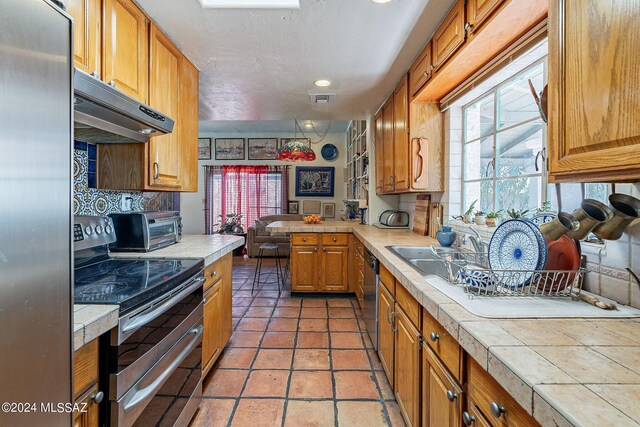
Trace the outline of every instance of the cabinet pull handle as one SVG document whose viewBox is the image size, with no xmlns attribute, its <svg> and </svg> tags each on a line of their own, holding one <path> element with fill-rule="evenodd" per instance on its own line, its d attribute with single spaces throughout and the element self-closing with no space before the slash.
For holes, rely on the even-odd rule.
<svg viewBox="0 0 640 427">
<path fill-rule="evenodd" d="M 91 397 L 91 399 L 94 403 L 98 404 L 102 401 L 104 397 L 104 393 L 102 391 L 98 391 L 96 394 Z"/>
<path fill-rule="evenodd" d="M 495 402 L 491 402 L 489 406 L 490 406 L 490 410 L 493 415 L 497 418 L 502 417 L 500 416 L 506 412 L 506 408 L 502 406 Z"/>
<path fill-rule="evenodd" d="M 153 179 L 158 179 L 159 177 L 159 164 L 156 162 L 153 163 L 154 172 Z"/>
<path fill-rule="evenodd" d="M 464 413 L 463 411 L 463 423 L 467 426 L 473 425 L 476 419 L 476 418 L 465 411 Z"/>
<path fill-rule="evenodd" d="M 395 326 L 394 318 L 395 318 L 397 314 L 394 310 L 391 314 L 392 324 L 392 330 L 394 333 L 398 331 L 396 324 Z"/>
<path fill-rule="evenodd" d="M 391 312 L 391 308 L 392 308 L 389 304 L 386 309 L 387 313 L 387 319 L 388 323 L 392 325 Z"/>
<path fill-rule="evenodd" d="M 468 22 L 467 22 L 464 27 L 465 31 L 466 31 L 467 35 L 471 33 L 473 29 L 473 25 Z"/>
<path fill-rule="evenodd" d="M 111 80 L 108 84 L 110 84 L 108 85 L 114 88 L 116 87 L 116 83 L 115 80 Z"/>
<path fill-rule="evenodd" d="M 458 396 L 459 395 L 451 390 L 448 390 L 446 394 L 447 395 L 447 399 L 451 402 L 454 402 L 457 398 Z"/>
<path fill-rule="evenodd" d="M 440 336 L 435 332 L 431 332 L 429 337 L 432 342 L 437 342 L 439 340 Z"/>
<path fill-rule="evenodd" d="M 538 159 L 541 157 L 544 165 L 545 157 L 545 149 L 543 149 L 537 152 L 534 162 L 535 167 L 535 171 L 538 172 L 540 171 L 540 167 L 538 165 Z"/>
</svg>

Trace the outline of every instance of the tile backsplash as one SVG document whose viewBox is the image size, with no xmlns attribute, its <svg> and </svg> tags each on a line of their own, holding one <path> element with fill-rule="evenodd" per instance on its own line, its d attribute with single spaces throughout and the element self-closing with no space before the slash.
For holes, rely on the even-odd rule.
<svg viewBox="0 0 640 427">
<path fill-rule="evenodd" d="M 82 142 L 76 141 L 73 152 L 74 195 L 73 200 L 73 207 L 74 215 L 106 215 L 113 213 L 128 211 L 157 210 L 179 210 L 179 193 L 168 192 L 145 192 L 101 190 L 96 188 L 97 165 L 96 158 L 96 146 Z M 130 209 L 122 210 L 122 201 L 123 195 L 127 195 Z"/>
</svg>

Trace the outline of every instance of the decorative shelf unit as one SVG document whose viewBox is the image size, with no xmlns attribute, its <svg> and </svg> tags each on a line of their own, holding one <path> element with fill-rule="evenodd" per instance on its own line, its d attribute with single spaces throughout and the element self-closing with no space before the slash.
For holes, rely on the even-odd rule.
<svg viewBox="0 0 640 427">
<path fill-rule="evenodd" d="M 369 164 L 367 132 L 367 124 L 366 120 L 353 120 L 350 123 L 346 132 L 347 150 L 347 167 L 348 171 L 347 192 L 347 200 L 368 200 Z"/>
</svg>

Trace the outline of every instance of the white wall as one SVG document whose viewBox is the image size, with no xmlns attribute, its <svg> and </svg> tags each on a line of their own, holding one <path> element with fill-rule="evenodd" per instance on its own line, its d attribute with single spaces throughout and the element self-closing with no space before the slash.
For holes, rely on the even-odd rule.
<svg viewBox="0 0 640 427">
<path fill-rule="evenodd" d="M 291 165 L 289 176 L 289 200 L 300 200 L 299 209 L 302 214 L 302 198 L 295 197 L 295 166 L 335 166 L 334 198 L 309 198 L 305 200 L 318 200 L 322 202 L 332 202 L 336 204 L 336 219 L 340 216 L 344 209 L 343 201 L 346 197 L 346 185 L 344 181 L 344 169 L 346 165 L 346 138 L 345 133 L 329 133 L 321 143 L 311 145 L 316 154 L 316 160 L 312 162 L 302 162 L 290 163 L 273 160 L 252 160 L 218 161 L 214 160 L 214 150 L 215 138 L 245 138 L 245 149 L 249 138 L 291 138 L 297 136 L 291 133 L 274 134 L 258 133 L 202 133 L 199 138 L 212 138 L 212 160 L 198 161 L 198 193 L 181 193 L 181 212 L 184 234 L 204 234 L 204 201 L 205 197 L 204 170 L 204 165 Z M 333 144 L 339 149 L 339 157 L 334 161 L 329 162 L 322 159 L 320 152 L 322 146 L 329 143 Z M 312 142 L 320 138 L 313 136 Z"/>
</svg>

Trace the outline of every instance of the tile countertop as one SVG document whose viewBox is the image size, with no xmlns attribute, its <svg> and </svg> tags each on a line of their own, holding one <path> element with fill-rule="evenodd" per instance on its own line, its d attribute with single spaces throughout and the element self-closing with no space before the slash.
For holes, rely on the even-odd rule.
<svg viewBox="0 0 640 427">
<path fill-rule="evenodd" d="M 552 319 L 490 319 L 475 316 L 432 286 L 427 279 L 386 248 L 391 245 L 438 245 L 436 240 L 405 230 L 391 230 L 337 221 L 327 221 L 317 225 L 306 225 L 299 222 L 275 222 L 268 225 L 267 230 L 274 232 L 353 232 L 364 244 L 394 275 L 409 291 L 460 343 L 467 353 L 489 372 L 519 403 L 529 413 L 544 426 L 583 425 L 587 426 L 616 425 L 640 425 L 640 353 L 640 319 Z"/>
<path fill-rule="evenodd" d="M 111 253 L 111 257 L 142 258 L 203 258 L 206 266 L 214 262 L 234 249 L 243 245 L 244 237 L 229 235 L 184 235 L 179 243 L 148 253 Z M 118 305 L 96 305 L 74 304 L 74 350 L 77 350 L 89 342 L 116 326 L 118 321 Z"/>
</svg>

